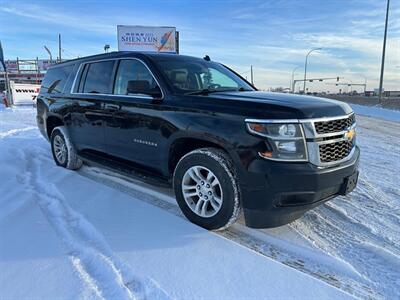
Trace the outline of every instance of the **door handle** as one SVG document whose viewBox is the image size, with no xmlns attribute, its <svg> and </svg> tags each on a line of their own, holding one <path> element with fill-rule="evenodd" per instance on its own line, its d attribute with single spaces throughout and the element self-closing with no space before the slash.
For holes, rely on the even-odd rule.
<svg viewBox="0 0 400 300">
<path fill-rule="evenodd" d="M 120 106 L 115 104 L 105 104 L 105 109 L 112 111 L 116 111 L 120 109 Z"/>
</svg>

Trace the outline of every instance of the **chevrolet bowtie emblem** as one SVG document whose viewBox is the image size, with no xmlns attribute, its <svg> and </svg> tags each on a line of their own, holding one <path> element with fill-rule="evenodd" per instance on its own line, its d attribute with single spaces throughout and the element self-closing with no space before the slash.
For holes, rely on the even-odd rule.
<svg viewBox="0 0 400 300">
<path fill-rule="evenodd" d="M 344 135 L 346 139 L 350 141 L 353 140 L 353 139 L 355 135 L 356 134 L 355 129 L 350 129 L 352 130 L 347 131 Z"/>
</svg>

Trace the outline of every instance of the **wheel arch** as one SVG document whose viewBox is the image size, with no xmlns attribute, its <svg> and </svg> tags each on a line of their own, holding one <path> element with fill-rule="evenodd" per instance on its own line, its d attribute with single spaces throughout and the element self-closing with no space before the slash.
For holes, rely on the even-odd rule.
<svg viewBox="0 0 400 300">
<path fill-rule="evenodd" d="M 55 127 L 62 126 L 64 125 L 62 118 L 56 115 L 51 115 L 46 118 L 46 130 L 47 136 L 50 140 L 51 134 L 52 132 Z"/>
<path fill-rule="evenodd" d="M 168 156 L 168 174 L 171 175 L 174 171 L 177 164 L 182 157 L 193 150 L 202 148 L 211 147 L 223 150 L 229 157 L 233 159 L 231 149 L 227 143 L 216 138 L 210 137 L 199 136 L 191 134 L 191 135 L 180 136 L 174 139 L 171 143 L 169 147 Z"/>
</svg>

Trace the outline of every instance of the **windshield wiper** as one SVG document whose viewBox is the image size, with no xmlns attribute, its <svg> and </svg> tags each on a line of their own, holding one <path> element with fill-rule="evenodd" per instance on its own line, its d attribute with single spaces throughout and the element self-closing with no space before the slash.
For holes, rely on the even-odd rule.
<svg viewBox="0 0 400 300">
<path fill-rule="evenodd" d="M 201 89 L 203 90 L 199 90 L 191 92 L 186 93 L 185 95 L 207 95 L 211 93 L 218 92 L 218 90 L 213 90 L 205 89 Z"/>
</svg>

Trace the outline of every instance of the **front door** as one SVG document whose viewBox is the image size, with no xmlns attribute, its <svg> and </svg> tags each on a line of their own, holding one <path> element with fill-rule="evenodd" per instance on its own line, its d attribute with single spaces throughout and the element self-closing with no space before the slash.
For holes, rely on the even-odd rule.
<svg viewBox="0 0 400 300">
<path fill-rule="evenodd" d="M 122 59 L 119 64 L 116 75 L 112 99 L 106 102 L 104 108 L 108 116 L 105 125 L 105 139 L 107 147 L 107 153 L 124 159 L 157 171 L 161 169 L 161 162 L 160 149 L 163 149 L 166 140 L 162 135 L 162 119 L 161 117 L 162 103 L 160 99 L 162 97 L 161 90 L 151 72 L 143 62 L 137 59 Z"/>
</svg>

